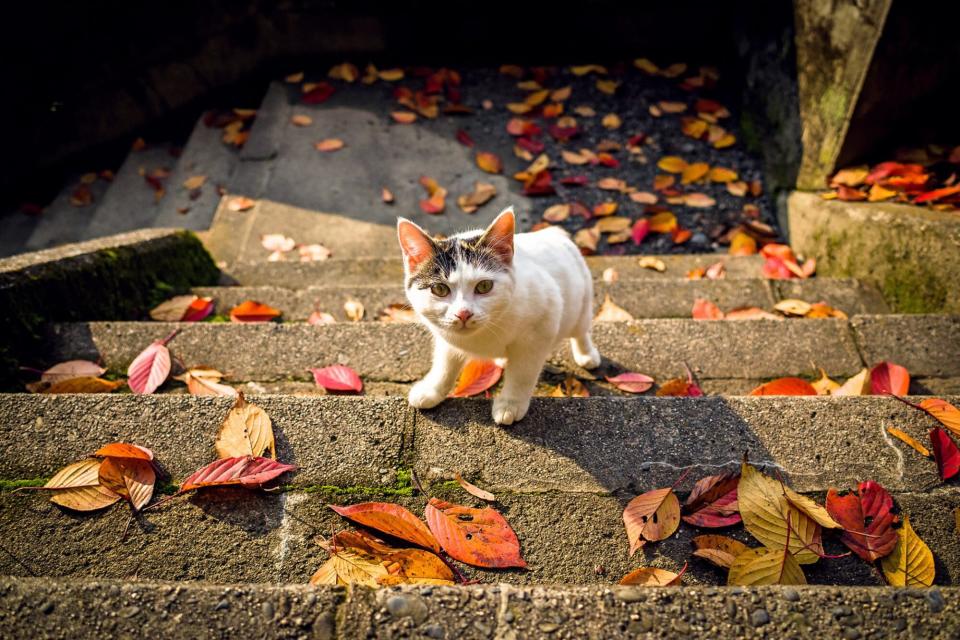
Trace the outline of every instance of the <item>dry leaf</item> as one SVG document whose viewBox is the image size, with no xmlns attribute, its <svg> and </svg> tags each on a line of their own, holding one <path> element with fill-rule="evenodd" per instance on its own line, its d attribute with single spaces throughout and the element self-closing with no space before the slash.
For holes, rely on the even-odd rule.
<svg viewBox="0 0 960 640">
<path fill-rule="evenodd" d="M 933 584 L 935 577 L 935 568 L 933 555 L 929 548 L 917 535 L 910 524 L 909 516 L 904 515 L 902 526 L 897 530 L 898 540 L 892 552 L 881 560 L 881 565 L 884 575 L 891 586 L 900 587 L 929 587 Z"/>
<path fill-rule="evenodd" d="M 318 151 L 327 152 L 332 152 L 343 148 L 345 144 L 342 140 L 334 138 L 330 139 L 325 139 L 317 142 L 313 145 Z"/>
<path fill-rule="evenodd" d="M 246 401 L 241 391 L 237 396 L 234 406 L 227 415 L 221 426 L 215 442 L 215 446 L 218 457 L 222 459 L 241 456 L 260 456 L 269 448 L 271 458 L 276 459 L 275 441 L 270 418 L 263 409 Z"/>
<path fill-rule="evenodd" d="M 599 310 L 594 319 L 595 322 L 615 322 L 630 321 L 635 320 L 633 316 L 625 310 L 614 303 L 607 293 Z"/>
<path fill-rule="evenodd" d="M 61 506 L 78 511 L 89 511 L 101 509 L 110 506 L 119 500 L 120 496 L 108 489 L 100 485 L 99 472 L 102 460 L 90 458 L 69 465 L 60 470 L 44 485 L 45 489 L 53 490 L 51 501 Z"/>
<path fill-rule="evenodd" d="M 497 383 L 502 373 L 502 368 L 496 365 L 492 360 L 482 359 L 471 359 L 465 365 L 458 378 L 454 389 L 448 397 L 470 397 L 485 392 Z"/>
<path fill-rule="evenodd" d="M 650 586 L 656 587 L 661 586 L 675 586 L 681 584 L 681 579 L 687 568 L 686 563 L 679 573 L 675 573 L 664 569 L 653 567 L 641 567 L 631 572 L 619 581 L 619 585 Z"/>
<path fill-rule="evenodd" d="M 483 500 L 491 502 L 497 501 L 494 494 L 482 489 L 471 483 L 463 479 L 460 473 L 456 471 L 455 475 L 455 479 L 460 486 L 466 491 L 472 495 Z"/>
</svg>

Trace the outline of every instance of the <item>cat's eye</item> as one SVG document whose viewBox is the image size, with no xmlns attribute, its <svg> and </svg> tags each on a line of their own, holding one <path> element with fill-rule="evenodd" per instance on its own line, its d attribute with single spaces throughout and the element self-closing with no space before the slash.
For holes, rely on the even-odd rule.
<svg viewBox="0 0 960 640">
<path fill-rule="evenodd" d="M 494 283 L 492 280 L 480 280 L 475 287 L 475 292 L 478 294 L 484 294 L 488 293 L 492 290 Z"/>
<path fill-rule="evenodd" d="M 438 283 L 433 285 L 430 289 L 433 294 L 438 297 L 446 297 L 450 292 L 449 286 L 443 283 Z"/>
</svg>

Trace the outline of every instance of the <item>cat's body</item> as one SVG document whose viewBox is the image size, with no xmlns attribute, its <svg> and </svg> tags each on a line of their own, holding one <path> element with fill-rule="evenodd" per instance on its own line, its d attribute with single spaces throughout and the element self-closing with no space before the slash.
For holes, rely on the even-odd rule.
<svg viewBox="0 0 960 640">
<path fill-rule="evenodd" d="M 575 361 L 588 369 L 600 365 L 600 356 L 590 338 L 593 297 L 592 276 L 578 249 L 560 228 L 514 235 L 514 216 L 510 208 L 499 215 L 487 230 L 463 233 L 444 240 L 431 240 L 420 228 L 403 219 L 397 227 L 405 260 L 405 289 L 415 311 L 434 336 L 433 368 L 410 392 L 410 405 L 426 409 L 437 405 L 450 393 L 465 362 L 472 357 L 505 360 L 503 391 L 493 400 L 493 417 L 498 424 L 510 424 L 523 418 L 544 363 L 561 341 L 569 338 Z"/>
</svg>

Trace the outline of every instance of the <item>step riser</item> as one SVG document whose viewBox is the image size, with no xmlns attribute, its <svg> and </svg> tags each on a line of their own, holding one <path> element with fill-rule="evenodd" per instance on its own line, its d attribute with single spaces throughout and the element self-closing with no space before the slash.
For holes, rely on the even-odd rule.
<svg viewBox="0 0 960 640">
<path fill-rule="evenodd" d="M 0 555 L 0 574 L 24 576 L 119 578 L 265 583 L 305 583 L 328 556 L 315 542 L 352 526 L 326 506 L 377 499 L 402 504 L 422 518 L 425 499 L 357 494 L 345 496 L 288 492 L 277 496 L 227 489 L 197 495 L 144 514 L 123 543 L 116 542 L 130 517 L 129 509 L 120 504 L 103 513 L 78 515 L 65 512 L 40 496 L 4 496 L 5 507 L 0 517 L 8 553 Z M 621 513 L 632 494 L 615 497 L 549 493 L 536 495 L 500 494 L 496 506 L 517 533 L 529 569 L 498 571 L 465 567 L 467 576 L 485 582 L 520 584 L 611 584 L 638 566 L 657 560 L 661 566 L 677 571 L 689 560 L 686 584 L 725 584 L 726 572 L 691 556 L 692 536 L 717 532 L 681 524 L 676 534 L 631 558 Z M 893 495 L 901 508 L 910 515 L 912 526 L 937 555 L 939 584 L 949 584 L 960 568 L 960 557 L 951 510 L 960 505 L 960 491 L 950 490 L 931 495 Z M 823 560 L 803 568 L 809 582 L 816 584 L 881 586 L 884 582 L 874 568 L 853 555 L 839 559 Z M 479 502 L 459 490 L 441 488 L 431 493 L 445 499 L 476 506 Z M 846 551 L 834 534 L 824 535 L 827 554 L 840 554 Z M 719 532 L 756 547 L 741 525 Z"/>
<path fill-rule="evenodd" d="M 814 362 L 835 378 L 844 378 L 885 358 L 906 367 L 915 378 L 946 378 L 960 376 L 960 316 L 861 316 L 847 321 L 827 319 L 817 320 L 698 321 L 690 319 L 650 319 L 624 323 L 597 323 L 591 333 L 609 368 L 644 372 L 661 382 L 682 374 L 687 363 L 698 377 L 706 379 L 751 379 L 810 374 Z M 49 336 L 49 357 L 55 361 L 77 358 L 102 359 L 106 367 L 122 373 L 145 346 L 178 328 L 182 331 L 169 344 L 172 352 L 188 367 L 203 364 L 218 368 L 234 380 L 308 379 L 308 368 L 340 363 L 353 367 L 365 380 L 407 382 L 421 378 L 430 366 L 431 342 L 427 329 L 415 323 L 342 323 L 320 326 L 297 323 L 232 324 L 228 323 L 125 323 L 97 322 L 54 325 Z M 560 344 L 550 362 L 574 369 L 568 345 Z"/>
<path fill-rule="evenodd" d="M 373 590 L 297 585 L 206 585 L 110 581 L 63 581 L 0 579 L 0 608 L 6 613 L 3 619 L 13 637 L 208 637 L 212 635 L 248 638 L 268 638 L 294 635 L 321 639 L 424 637 L 470 640 L 497 638 L 549 639 L 634 637 L 668 633 L 687 638 L 781 637 L 796 637 L 801 629 L 818 638 L 840 638 L 851 623 L 867 637 L 887 637 L 896 632 L 911 638 L 953 637 L 960 628 L 959 603 L 955 589 L 922 590 L 810 587 L 782 588 L 764 587 L 735 591 L 713 588 L 655 589 L 632 587 L 541 587 L 475 586 L 463 588 L 427 587 Z M 771 621 L 759 628 L 751 622 L 752 613 L 762 608 Z M 847 607 L 856 618 L 832 615 L 837 608 Z"/>
<path fill-rule="evenodd" d="M 682 487 L 689 487 L 699 477 L 738 465 L 745 452 L 755 463 L 773 466 L 798 490 L 818 492 L 872 478 L 895 491 L 915 491 L 937 483 L 935 465 L 884 433 L 885 426 L 896 426 L 924 442 L 935 420 L 890 398 L 722 398 L 676 399 L 642 398 L 534 399 L 528 417 L 510 428 L 495 428 L 490 417 L 489 400 L 449 400 L 427 413 L 410 409 L 403 398 L 313 398 L 265 396 L 252 399 L 272 417 L 279 458 L 300 468 L 287 482 L 300 486 L 324 485 L 381 487 L 393 485 L 392 470 L 410 465 L 422 472 L 436 467 L 451 477 L 456 470 L 496 491 L 642 491 L 673 484 L 681 473 L 690 469 Z M 176 483 L 214 458 L 214 436 L 232 404 L 231 399 L 178 395 L 44 396 L 0 395 L 0 433 L 8 446 L 0 463 L 0 479 L 44 478 L 111 441 L 131 441 L 150 448 Z"/>
<path fill-rule="evenodd" d="M 723 310 L 754 306 L 770 311 L 779 298 L 768 281 L 749 279 L 697 280 L 673 279 L 662 281 L 641 279 L 610 284 L 595 282 L 595 309 L 599 308 L 606 296 L 637 318 L 689 318 L 696 299 L 712 300 Z M 245 300 L 256 300 L 282 310 L 287 321 L 304 320 L 315 310 L 329 312 L 339 321 L 348 321 L 343 308 L 344 302 L 350 299 L 359 300 L 367 310 L 364 319 L 375 320 L 386 306 L 397 303 L 408 304 L 403 289 L 399 282 L 392 286 L 364 285 L 320 286 L 297 290 L 269 287 L 218 287 L 193 289 L 195 294 L 214 298 L 219 313 L 225 313 Z M 802 299 L 817 301 L 824 300 L 850 315 L 865 313 L 882 313 L 886 310 L 870 296 L 862 294 L 855 281 L 833 281 L 828 295 L 823 295 L 825 287 L 793 287 L 792 292 Z"/>
</svg>

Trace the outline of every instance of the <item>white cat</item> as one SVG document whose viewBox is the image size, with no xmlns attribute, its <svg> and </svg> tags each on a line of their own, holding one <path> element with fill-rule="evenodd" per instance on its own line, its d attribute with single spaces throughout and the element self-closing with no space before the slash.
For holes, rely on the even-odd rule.
<svg viewBox="0 0 960 640">
<path fill-rule="evenodd" d="M 515 219 L 512 208 L 505 209 L 485 231 L 464 232 L 442 240 L 431 239 L 419 226 L 403 218 L 398 221 L 398 235 L 404 258 L 406 294 L 414 310 L 434 336 L 433 364 L 428 374 L 411 389 L 408 402 L 416 408 L 430 408 L 439 404 L 451 391 L 466 361 L 471 357 L 506 360 L 501 393 L 494 398 L 492 412 L 495 423 L 509 425 L 524 418 L 543 365 L 562 339 L 569 338 L 575 362 L 588 369 L 597 367 L 602 360 L 590 337 L 594 289 L 591 274 L 580 252 L 562 229 L 556 228 L 514 235 Z"/>
</svg>

